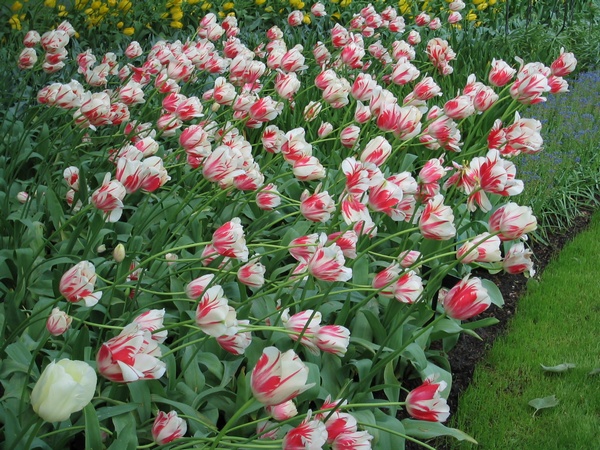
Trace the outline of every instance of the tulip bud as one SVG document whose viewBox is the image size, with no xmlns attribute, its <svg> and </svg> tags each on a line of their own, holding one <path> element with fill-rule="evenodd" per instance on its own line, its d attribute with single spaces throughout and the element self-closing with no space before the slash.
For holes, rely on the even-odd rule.
<svg viewBox="0 0 600 450">
<path fill-rule="evenodd" d="M 29 194 L 27 192 L 23 191 L 22 191 L 17 194 L 17 200 L 21 203 L 23 204 L 27 202 L 29 198 Z"/>
<path fill-rule="evenodd" d="M 73 319 L 57 307 L 52 310 L 50 315 L 47 320 L 46 327 L 50 333 L 54 336 L 59 336 L 65 333 L 69 328 Z"/>
<path fill-rule="evenodd" d="M 52 362 L 44 369 L 31 394 L 31 401 L 33 409 L 41 418 L 48 422 L 61 422 L 67 420 L 73 412 L 81 411 L 92 399 L 94 395 L 97 381 L 97 377 L 93 368 L 83 361 L 74 361 L 63 359 L 58 362 Z"/>
<path fill-rule="evenodd" d="M 184 419 L 179 418 L 176 411 L 172 411 L 167 414 L 161 411 L 159 411 L 155 419 L 152 429 L 152 434 L 155 444 L 162 445 L 168 443 L 183 436 L 187 430 L 187 424 Z"/>
<path fill-rule="evenodd" d="M 126 255 L 125 248 L 123 244 L 119 243 L 115 248 L 113 251 L 113 257 L 117 263 L 119 263 L 123 261 Z"/>
<path fill-rule="evenodd" d="M 100 254 L 105 252 L 106 250 L 106 245 L 104 244 L 102 244 L 98 246 L 96 251 Z"/>
</svg>

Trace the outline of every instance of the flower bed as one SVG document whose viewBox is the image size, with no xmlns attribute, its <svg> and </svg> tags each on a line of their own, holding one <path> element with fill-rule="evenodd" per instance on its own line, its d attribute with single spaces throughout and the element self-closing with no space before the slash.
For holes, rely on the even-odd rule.
<svg viewBox="0 0 600 450">
<path fill-rule="evenodd" d="M 159 40 L 149 47 L 135 41 L 102 56 L 83 48 L 70 58 L 76 31 L 67 21 L 41 35 L 31 30 L 25 36 L 18 63 L 32 96 L 15 97 L 5 112 L 3 172 L 5 214 L 0 255 L 0 288 L 5 299 L 1 314 L 4 340 L 0 377 L 7 396 L 3 406 L 7 446 L 63 446 L 83 440 L 90 449 L 173 443 L 171 448 L 402 448 L 405 442 L 445 435 L 473 441 L 463 432 L 442 425 L 450 413 L 445 399 L 453 382 L 447 354 L 461 335 L 495 323 L 494 318 L 463 322 L 504 301 L 496 285 L 470 274 L 473 267 L 516 274 L 533 271 L 531 252 L 522 242 L 538 223 L 529 208 L 508 200 L 525 188 L 510 158 L 542 151 L 541 122 L 518 114 L 524 105 L 544 102 L 546 92 L 563 93 L 577 60 L 562 49 L 548 68 L 543 63 L 492 61 L 485 83 L 459 70 L 460 58 L 444 38 L 448 26 L 454 31 L 464 4 L 455 1 L 438 19 L 422 12 L 409 22 L 392 7 L 365 7 L 344 26 L 330 22 L 324 6 L 313 9 L 311 25 L 327 33 L 308 35 L 303 12 L 290 12 L 286 22 L 264 30 L 265 42 L 250 46 L 235 16 L 203 15 L 195 32 L 184 41 Z"/>
</svg>

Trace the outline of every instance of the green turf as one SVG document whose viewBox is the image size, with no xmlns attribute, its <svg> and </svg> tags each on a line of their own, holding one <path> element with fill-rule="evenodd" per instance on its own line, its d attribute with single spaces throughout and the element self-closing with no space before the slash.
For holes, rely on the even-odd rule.
<svg viewBox="0 0 600 450">
<path fill-rule="evenodd" d="M 453 425 L 474 437 L 479 443 L 478 448 L 470 444 L 454 443 L 455 448 L 543 450 L 556 449 L 600 449 L 600 373 L 589 374 L 600 365 L 600 266 L 600 213 L 596 213 L 589 229 L 576 237 L 545 270 L 539 281 L 530 280 L 527 293 L 518 303 L 517 312 L 505 336 L 497 340 L 483 362 L 477 367 L 472 384 L 462 396 Z M 535 409 L 528 404 L 529 400 L 555 395 L 559 402 L 556 407 L 540 410 L 534 415 Z M 561 373 L 544 372 L 540 365 L 553 366 L 564 363 L 572 363 L 577 367 Z"/>
</svg>

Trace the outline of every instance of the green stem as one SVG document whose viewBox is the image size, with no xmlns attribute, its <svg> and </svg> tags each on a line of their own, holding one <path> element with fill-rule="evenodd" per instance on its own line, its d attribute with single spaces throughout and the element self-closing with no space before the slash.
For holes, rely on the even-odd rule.
<svg viewBox="0 0 600 450">
<path fill-rule="evenodd" d="M 237 421 L 255 401 L 255 398 L 251 398 L 240 408 L 236 412 L 226 424 L 216 437 L 210 449 L 213 450 L 217 448 L 219 443 L 223 438 L 228 430 L 233 427 Z"/>
</svg>

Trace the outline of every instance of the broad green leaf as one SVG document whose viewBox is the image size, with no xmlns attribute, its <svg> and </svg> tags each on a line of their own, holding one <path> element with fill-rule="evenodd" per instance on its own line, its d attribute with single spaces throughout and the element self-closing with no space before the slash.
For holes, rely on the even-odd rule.
<svg viewBox="0 0 600 450">
<path fill-rule="evenodd" d="M 422 421 L 411 419 L 405 419 L 401 421 L 405 428 L 407 435 L 421 439 L 429 439 L 441 436 L 451 436 L 461 441 L 465 440 L 472 443 L 477 444 L 476 440 L 467 434 L 457 429 L 447 427 L 441 423 L 437 422 Z"/>
<path fill-rule="evenodd" d="M 559 400 L 554 395 L 546 397 L 533 399 L 527 403 L 535 409 L 534 415 L 541 409 L 549 408 L 557 406 L 559 404 Z"/>
<path fill-rule="evenodd" d="M 135 404 L 131 403 L 132 404 L 128 404 L 116 406 L 103 407 L 96 410 L 96 415 L 99 422 L 103 421 L 109 418 L 135 410 L 139 407 Z"/>
<path fill-rule="evenodd" d="M 482 279 L 482 285 L 487 291 L 493 304 L 501 308 L 504 304 L 504 300 L 501 292 L 496 284 L 489 280 Z"/>
<path fill-rule="evenodd" d="M 85 443 L 86 449 L 95 450 L 102 450 L 103 447 L 100 429 L 99 420 L 93 405 L 90 403 L 84 408 L 85 426 Z"/>
<path fill-rule="evenodd" d="M 139 417 L 142 422 L 149 420 L 151 416 L 151 396 L 149 382 L 140 381 L 136 382 L 127 384 L 131 395 L 132 400 L 137 404 L 138 408 Z"/>
<path fill-rule="evenodd" d="M 571 363 L 564 363 L 554 366 L 546 366 L 542 364 L 540 364 L 543 370 L 548 372 L 552 372 L 559 373 L 568 371 L 568 370 L 576 367 L 576 365 Z"/>
<path fill-rule="evenodd" d="M 109 450 L 135 450 L 138 444 L 136 420 L 133 412 L 127 413 L 115 416 L 112 419 L 115 429 L 117 437 L 109 448 Z"/>
<path fill-rule="evenodd" d="M 385 367 L 384 372 L 384 382 L 388 387 L 384 387 L 384 392 L 386 396 L 390 402 L 398 402 L 399 400 L 400 390 L 401 384 L 397 377 L 395 373 L 395 366 L 391 360 Z M 390 415 L 395 416 L 398 407 L 394 407 L 390 407 Z"/>
</svg>

